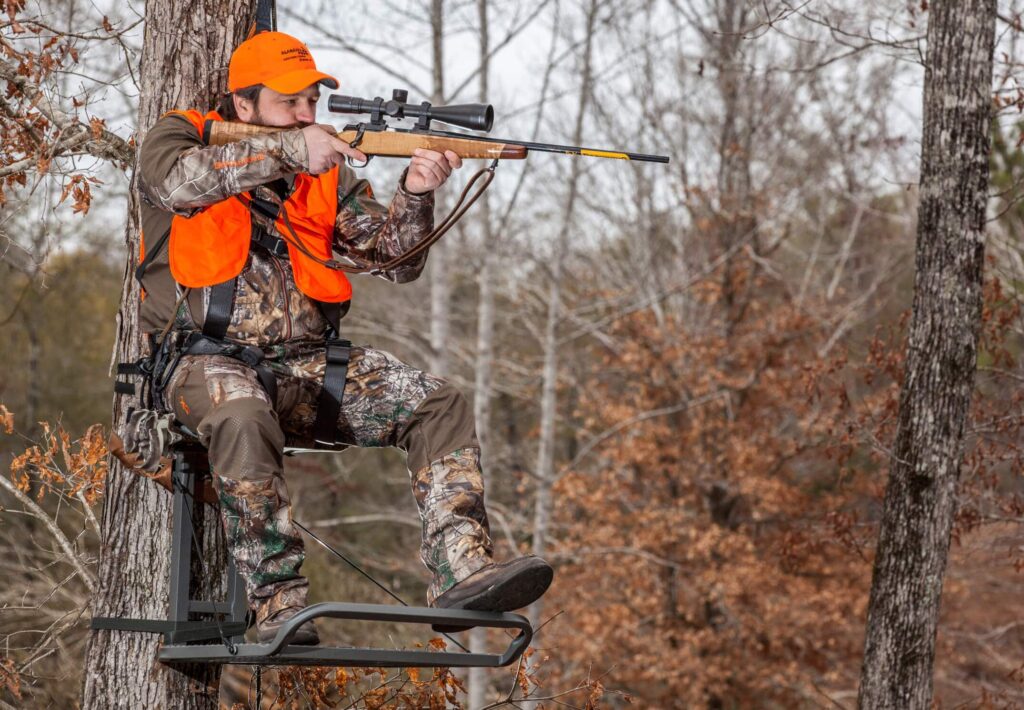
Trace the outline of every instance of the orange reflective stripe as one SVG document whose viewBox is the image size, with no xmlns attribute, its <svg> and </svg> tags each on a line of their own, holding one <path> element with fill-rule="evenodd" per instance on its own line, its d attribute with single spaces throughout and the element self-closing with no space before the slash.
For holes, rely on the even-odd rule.
<svg viewBox="0 0 1024 710">
<path fill-rule="evenodd" d="M 221 161 L 215 162 L 213 166 L 215 170 L 220 170 L 232 167 L 242 167 L 246 165 L 264 160 L 267 156 L 263 153 L 259 153 L 249 157 L 234 161 Z"/>
<path fill-rule="evenodd" d="M 171 272 L 178 283 L 190 287 L 210 286 L 233 278 L 239 274 L 247 262 L 251 238 L 251 213 L 240 200 L 231 198 L 215 204 L 190 217 L 173 216 L 168 252 Z M 284 203 L 294 234 L 305 248 L 320 259 L 330 260 L 337 210 L 338 167 L 319 176 L 297 174 L 293 192 Z M 308 257 L 289 243 L 288 248 L 296 286 L 303 293 L 316 301 L 341 302 L 349 300 L 353 291 L 345 273 L 327 268 Z M 187 118 L 201 136 L 207 120 L 223 120 L 215 111 L 204 115 L 194 110 L 170 112 Z M 293 238 L 280 217 L 277 223 L 280 234 Z M 229 163 L 233 165 L 256 161 L 256 155 L 250 160 Z"/>
</svg>

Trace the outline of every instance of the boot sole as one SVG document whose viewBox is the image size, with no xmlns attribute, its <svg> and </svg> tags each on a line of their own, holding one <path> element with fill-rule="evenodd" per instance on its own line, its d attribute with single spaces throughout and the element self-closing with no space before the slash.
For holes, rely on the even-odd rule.
<svg viewBox="0 0 1024 710">
<path fill-rule="evenodd" d="M 529 566 L 519 574 L 507 580 L 503 583 L 499 582 L 461 600 L 453 605 L 441 608 L 477 611 L 508 612 L 525 607 L 537 600 L 545 593 L 553 578 L 553 570 L 544 562 L 538 559 L 535 563 Z M 432 629 L 439 633 L 453 633 L 467 630 L 474 627 L 439 624 L 433 624 Z"/>
</svg>

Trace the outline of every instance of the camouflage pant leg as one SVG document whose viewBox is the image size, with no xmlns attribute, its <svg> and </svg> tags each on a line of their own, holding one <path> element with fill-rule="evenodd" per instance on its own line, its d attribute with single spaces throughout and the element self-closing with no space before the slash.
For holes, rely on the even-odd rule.
<svg viewBox="0 0 1024 710">
<path fill-rule="evenodd" d="M 179 420 L 199 435 L 210 456 L 214 485 L 218 493 L 228 548 L 246 585 L 250 602 L 262 617 L 282 606 L 304 605 L 309 582 L 299 572 L 304 556 L 303 542 L 292 522 L 289 496 L 282 476 L 284 437 L 268 397 L 253 371 L 238 360 L 220 356 L 186 356 L 173 376 L 165 398 Z"/>
<path fill-rule="evenodd" d="M 428 604 L 432 604 L 438 596 L 492 561 L 492 547 L 483 496 L 484 496 L 479 447 L 465 447 L 443 456 L 413 474 L 414 495 L 418 505 L 423 526 L 421 557 L 424 563 L 433 573 L 433 579 L 427 591 Z"/>
<path fill-rule="evenodd" d="M 434 576 L 428 592 L 428 602 L 491 561 L 491 545 L 485 508 L 480 456 L 471 407 L 458 390 L 444 380 L 406 365 L 382 350 L 353 347 L 339 421 L 338 438 L 343 443 L 367 447 L 395 446 L 407 452 L 415 498 L 422 522 L 421 559 Z M 324 367 L 323 350 L 283 360 L 280 366 L 278 405 L 283 417 L 281 423 L 290 443 L 309 446 Z"/>
</svg>

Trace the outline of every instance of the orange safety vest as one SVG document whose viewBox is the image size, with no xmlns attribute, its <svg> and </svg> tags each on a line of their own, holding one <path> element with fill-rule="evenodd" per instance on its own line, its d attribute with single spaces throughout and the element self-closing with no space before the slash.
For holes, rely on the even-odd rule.
<svg viewBox="0 0 1024 710">
<path fill-rule="evenodd" d="M 238 199 L 230 198 L 212 205 L 191 217 L 173 216 L 169 246 L 169 265 L 176 282 L 188 287 L 211 286 L 234 278 L 241 272 L 247 260 L 251 240 L 252 220 L 249 208 Z M 332 259 L 332 246 L 337 209 L 338 166 L 319 176 L 296 174 L 294 189 L 283 205 L 294 233 L 310 253 L 324 260 Z M 332 303 L 349 301 L 352 291 L 346 273 L 328 268 L 311 259 L 290 243 L 291 235 L 280 216 L 276 223 L 279 233 L 289 238 L 288 250 L 295 282 L 300 291 L 314 300 Z M 172 112 L 188 119 L 202 137 L 206 120 L 223 120 L 216 111 L 204 115 L 195 110 Z"/>
</svg>

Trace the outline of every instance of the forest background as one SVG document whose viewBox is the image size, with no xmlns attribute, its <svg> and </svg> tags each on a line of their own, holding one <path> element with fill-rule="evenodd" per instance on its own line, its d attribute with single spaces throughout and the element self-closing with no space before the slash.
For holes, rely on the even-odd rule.
<svg viewBox="0 0 1024 710">
<path fill-rule="evenodd" d="M 585 688 L 563 699 L 581 706 L 595 692 L 607 706 L 672 707 L 852 707 L 856 698 L 872 563 L 893 433 L 913 277 L 927 1 L 745 2 L 741 0 L 559 0 L 410 2 L 281 3 L 279 28 L 307 40 L 321 68 L 340 77 L 342 93 L 370 97 L 407 87 L 412 100 L 494 103 L 495 135 L 669 154 L 669 166 L 532 155 L 524 164 L 502 164 L 489 195 L 432 254 L 423 279 L 400 287 L 359 277 L 346 334 L 448 377 L 473 398 L 485 456 L 489 510 L 499 557 L 538 551 L 557 567 L 553 589 L 532 613 L 541 624 L 528 680 L 541 695 Z M 0 706 L 71 707 L 77 702 L 97 554 L 102 432 L 110 420 L 110 358 L 125 261 L 123 238 L 130 173 L 86 150 L 26 159 L 6 139 L 22 134 L 9 89 L 0 112 L 5 141 L 0 157 L 0 411 L 4 476 L 0 492 Z M 1024 549 L 1021 461 L 1021 284 L 1022 75 L 1020 1 L 999 3 L 984 321 L 935 666 L 936 699 L 942 707 L 1024 707 L 1024 624 L 1018 612 Z M 0 26 L 0 60 L 36 51 L 45 94 L 92 127 L 95 140 L 136 135 L 142 3 L 7 2 Z M 289 464 L 288 479 L 297 517 L 415 602 L 427 581 L 416 555 L 419 525 L 398 451 L 350 451 L 338 457 L 306 457 Z M 385 601 L 356 576 L 311 545 L 306 566 L 316 600 Z M 486 671 L 468 678 L 473 708 L 504 696 L 516 679 L 506 671 Z M 363 172 L 383 202 L 393 193 L 401 161 L 376 160 Z M 221 690 L 225 706 L 244 698 L 250 679 L 243 670 L 228 676 Z"/>
</svg>

